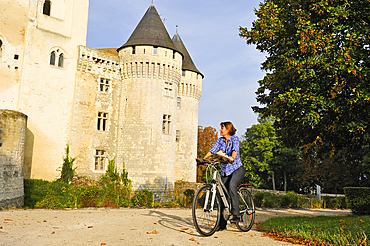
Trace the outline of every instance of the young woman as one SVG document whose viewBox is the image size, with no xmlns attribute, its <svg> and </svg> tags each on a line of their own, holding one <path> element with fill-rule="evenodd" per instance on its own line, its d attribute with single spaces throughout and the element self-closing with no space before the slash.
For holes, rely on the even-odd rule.
<svg viewBox="0 0 370 246">
<path fill-rule="evenodd" d="M 206 158 L 215 153 L 221 150 L 228 156 L 230 163 L 225 164 L 221 164 L 221 178 L 230 195 L 231 201 L 231 212 L 232 216 L 230 220 L 231 223 L 237 223 L 239 220 L 239 200 L 237 192 L 238 185 L 241 183 L 246 172 L 241 161 L 239 153 L 239 138 L 235 134 L 236 130 L 231 122 L 220 122 L 220 133 L 221 137 L 217 141 L 211 150 L 206 154 L 204 158 Z M 226 222 L 223 216 L 221 216 L 221 222 L 220 220 L 219 230 L 223 230 L 226 229 L 227 220 Z M 224 209 L 222 206 L 222 211 Z M 220 204 L 223 206 L 223 203 Z"/>
</svg>

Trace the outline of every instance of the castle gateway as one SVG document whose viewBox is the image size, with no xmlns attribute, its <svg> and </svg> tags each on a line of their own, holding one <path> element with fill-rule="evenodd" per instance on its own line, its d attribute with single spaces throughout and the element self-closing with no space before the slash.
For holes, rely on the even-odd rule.
<svg viewBox="0 0 370 246">
<path fill-rule="evenodd" d="M 127 41 L 120 48 L 93 49 L 85 46 L 86 41 L 88 10 L 88 0 L 3 0 L 1 4 L 5 10 L 0 25 L 0 109 L 15 110 L 28 116 L 24 157 L 24 177 L 50 180 L 54 180 L 60 173 L 56 170 L 61 167 L 67 143 L 70 147 L 70 155 L 77 158 L 75 165 L 77 174 L 96 175 L 105 173 L 109 160 L 114 160 L 118 170 L 126 169 L 133 184 L 133 190 L 147 188 L 155 192 L 161 192 L 165 189 L 172 188 L 175 180 L 196 181 L 196 168 L 195 161 L 197 148 L 198 103 L 201 95 L 203 74 L 197 70 L 177 31 L 171 39 L 153 4 L 148 9 Z"/>
</svg>

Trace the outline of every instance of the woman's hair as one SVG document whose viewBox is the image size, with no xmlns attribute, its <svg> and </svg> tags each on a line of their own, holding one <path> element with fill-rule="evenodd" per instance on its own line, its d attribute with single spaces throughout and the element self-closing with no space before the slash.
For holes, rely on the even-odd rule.
<svg viewBox="0 0 370 246">
<path fill-rule="evenodd" d="M 231 122 L 221 122 L 220 125 L 225 127 L 228 131 L 231 136 L 232 136 L 236 133 L 237 129 L 236 130 Z"/>
</svg>

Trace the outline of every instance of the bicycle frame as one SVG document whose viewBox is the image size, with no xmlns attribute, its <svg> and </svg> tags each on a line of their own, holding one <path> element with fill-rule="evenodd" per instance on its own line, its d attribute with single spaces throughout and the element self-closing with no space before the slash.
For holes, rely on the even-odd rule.
<svg viewBox="0 0 370 246">
<path fill-rule="evenodd" d="M 216 188 L 217 188 L 220 194 L 221 199 L 225 206 L 226 213 L 229 215 L 230 213 L 230 205 L 228 202 L 227 198 L 229 198 L 230 197 L 228 192 L 225 186 L 222 181 L 218 171 L 216 167 L 214 165 L 217 163 L 213 163 L 209 165 L 212 165 L 215 169 L 213 175 L 212 181 L 209 183 L 212 183 L 212 203 L 211 208 L 208 208 L 204 207 L 204 211 L 205 210 L 213 211 L 213 205 L 215 200 L 216 194 Z M 206 200 L 205 207 L 207 203 L 208 205 L 209 194 L 207 191 L 206 198 Z"/>
</svg>

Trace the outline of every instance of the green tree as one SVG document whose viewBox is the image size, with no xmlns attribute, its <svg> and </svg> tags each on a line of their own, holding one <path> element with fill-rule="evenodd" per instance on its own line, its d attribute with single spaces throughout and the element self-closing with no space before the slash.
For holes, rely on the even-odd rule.
<svg viewBox="0 0 370 246">
<path fill-rule="evenodd" d="M 258 118 L 259 124 L 256 124 L 246 130 L 246 133 L 242 136 L 242 140 L 240 144 L 240 156 L 244 166 L 247 172 L 245 177 L 247 181 L 253 183 L 256 187 L 267 188 L 268 186 L 267 181 L 269 177 L 269 164 L 271 163 L 273 156 L 273 150 L 278 146 L 278 142 L 273 125 L 272 121 L 268 119 L 262 119 Z"/>
<path fill-rule="evenodd" d="M 266 75 L 259 82 L 259 87 L 257 91 L 257 100 L 263 106 L 252 108 L 264 117 L 274 116 L 275 120 L 274 125 L 278 135 L 287 147 L 303 146 L 309 147 L 323 143 L 318 147 L 329 149 L 333 152 L 345 148 L 354 150 L 369 145 L 370 97 L 369 77 L 370 55 L 369 23 L 370 19 L 370 2 L 366 0 L 324 0 L 320 1 L 302 0 L 265 0 L 255 11 L 257 18 L 250 29 L 240 27 L 240 36 L 246 38 L 248 44 L 255 44 L 256 48 L 268 56 L 262 64 L 262 69 L 266 71 Z"/>
<path fill-rule="evenodd" d="M 61 168 L 59 167 L 57 170 L 61 172 L 60 177 L 58 180 L 63 182 L 65 183 L 69 183 L 72 179 L 74 177 L 75 171 L 77 167 L 75 167 L 74 169 L 73 164 L 76 159 L 76 157 L 72 158 L 69 154 L 70 152 L 69 145 L 67 145 L 66 150 L 66 155 L 63 160 L 63 164 Z"/>
</svg>

